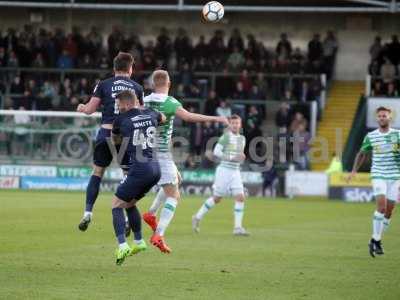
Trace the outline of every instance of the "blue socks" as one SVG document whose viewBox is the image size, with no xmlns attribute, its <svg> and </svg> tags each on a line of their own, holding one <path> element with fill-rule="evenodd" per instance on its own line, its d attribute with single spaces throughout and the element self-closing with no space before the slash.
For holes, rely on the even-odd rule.
<svg viewBox="0 0 400 300">
<path fill-rule="evenodd" d="M 113 223 L 115 234 L 117 238 L 119 244 L 122 244 L 126 242 L 125 235 L 125 218 L 124 213 L 122 208 L 113 208 L 112 211 Z"/>
<path fill-rule="evenodd" d="M 133 232 L 135 241 L 139 241 L 142 240 L 141 223 L 141 215 L 136 205 L 132 207 L 125 210 L 128 218 L 129 224 Z"/>
<path fill-rule="evenodd" d="M 97 175 L 92 175 L 90 178 L 87 188 L 86 193 L 86 206 L 85 211 L 88 212 L 92 212 L 93 208 L 99 192 L 101 180 L 101 177 L 95 176 Z"/>
</svg>

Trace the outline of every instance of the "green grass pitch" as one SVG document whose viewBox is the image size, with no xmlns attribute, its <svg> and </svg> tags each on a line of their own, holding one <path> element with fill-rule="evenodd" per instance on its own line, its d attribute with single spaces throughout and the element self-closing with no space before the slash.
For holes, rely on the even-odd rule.
<svg viewBox="0 0 400 300">
<path fill-rule="evenodd" d="M 0 192 L 0 299 L 197 299 L 361 299 L 400 299 L 400 216 L 395 214 L 390 229 L 384 239 L 386 254 L 373 260 L 367 252 L 367 244 L 370 234 L 373 204 L 350 204 L 315 198 L 286 200 L 248 199 L 244 221 L 252 237 L 232 237 L 232 200 L 227 200 L 210 212 L 203 221 L 200 235 L 194 235 L 191 230 L 191 217 L 203 200 L 198 197 L 186 197 L 178 208 L 176 216 L 167 233 L 167 241 L 174 251 L 171 255 L 164 255 L 151 246 L 148 251 L 129 258 L 122 267 L 115 266 L 113 253 L 116 246 L 113 234 L 110 207 L 111 193 L 101 193 L 94 211 L 94 221 L 86 233 L 78 232 L 77 226 L 82 214 L 84 193 L 35 191 L 4 191 Z M 139 204 L 142 211 L 149 206 L 150 197 Z M 144 233 L 147 241 L 150 233 L 146 227 Z"/>
</svg>

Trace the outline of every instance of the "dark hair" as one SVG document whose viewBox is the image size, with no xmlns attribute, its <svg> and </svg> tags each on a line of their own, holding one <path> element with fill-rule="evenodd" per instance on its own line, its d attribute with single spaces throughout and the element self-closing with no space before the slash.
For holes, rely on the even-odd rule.
<svg viewBox="0 0 400 300">
<path fill-rule="evenodd" d="M 134 65 L 134 60 L 133 56 L 129 53 L 123 52 L 119 52 L 117 56 L 114 58 L 113 63 L 114 71 L 121 72 L 129 72 L 130 68 Z"/>
<path fill-rule="evenodd" d="M 117 94 L 116 98 L 120 101 L 127 101 L 132 102 L 137 101 L 137 99 L 136 94 L 129 90 L 125 90 Z"/>
<path fill-rule="evenodd" d="M 228 119 L 231 120 L 241 120 L 241 117 L 239 116 L 240 115 L 235 114 L 231 115 L 232 116 Z"/>
<path fill-rule="evenodd" d="M 385 111 L 389 113 L 393 112 L 391 110 L 391 109 L 388 108 L 383 106 L 381 106 L 376 109 L 376 113 L 378 113 L 382 111 Z"/>
</svg>

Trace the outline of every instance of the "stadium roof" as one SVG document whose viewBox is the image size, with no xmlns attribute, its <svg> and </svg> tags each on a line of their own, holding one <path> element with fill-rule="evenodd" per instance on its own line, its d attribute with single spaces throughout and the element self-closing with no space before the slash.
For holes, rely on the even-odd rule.
<svg viewBox="0 0 400 300">
<path fill-rule="evenodd" d="M 377 12 L 384 13 L 395 13 L 400 11 L 400 5 L 397 0 L 300 0 L 221 0 L 225 7 L 226 11 L 268 12 L 360 12 L 373 13 Z M 0 1 L 0 6 L 7 7 L 31 7 L 54 8 L 91 9 L 133 10 L 169 10 L 192 11 L 199 10 L 206 1 L 204 0 L 73 0 L 39 1 Z"/>
</svg>

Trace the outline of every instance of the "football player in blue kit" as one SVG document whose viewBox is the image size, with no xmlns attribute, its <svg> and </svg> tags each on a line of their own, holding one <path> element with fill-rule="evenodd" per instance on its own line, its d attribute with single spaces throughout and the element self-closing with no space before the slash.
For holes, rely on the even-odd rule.
<svg viewBox="0 0 400 300">
<path fill-rule="evenodd" d="M 114 120 L 119 113 L 115 99 L 117 94 L 124 90 L 128 90 L 134 93 L 137 97 L 140 103 L 143 104 L 143 90 L 142 86 L 130 79 L 133 72 L 134 62 L 132 55 L 128 53 L 120 52 L 114 59 L 113 64 L 114 76 L 99 82 L 94 89 L 93 95 L 87 104 L 79 104 L 77 111 L 89 115 L 94 113 L 100 107 L 102 107 L 101 127 L 97 135 L 95 145 L 93 157 L 93 172 L 88 184 L 86 192 L 86 202 L 84 214 L 78 226 L 81 231 L 86 231 L 92 219 L 92 215 L 93 207 L 98 196 L 101 181 L 106 169 L 112 161 L 113 157 L 110 145 L 106 140 L 111 138 L 111 132 Z M 129 168 L 129 154 L 125 151 L 119 152 L 119 147 L 116 147 L 118 153 L 118 161 L 125 173 Z M 132 213 L 136 215 L 140 213 L 134 208 Z"/>
<path fill-rule="evenodd" d="M 130 91 L 124 91 L 117 95 L 117 101 L 120 111 L 113 124 L 112 135 L 113 140 L 116 145 L 126 143 L 128 146 L 127 152 L 131 155 L 131 165 L 125 178 L 118 187 L 112 202 L 112 213 L 114 230 L 119 246 L 116 252 L 116 265 L 122 264 L 127 257 L 142 250 L 141 247 L 146 247 L 144 240 L 138 241 L 135 236 L 135 243 L 131 246 L 126 242 L 125 231 L 124 208 L 128 211 L 133 207 L 136 207 L 136 202 L 145 196 L 148 191 L 158 183 L 161 175 L 160 166 L 153 150 L 156 146 L 156 129 L 158 125 L 165 122 L 166 118 L 163 114 L 150 108 L 140 107 L 136 96 Z M 128 214 L 130 224 L 142 220 L 136 218 L 129 213 Z"/>
</svg>

